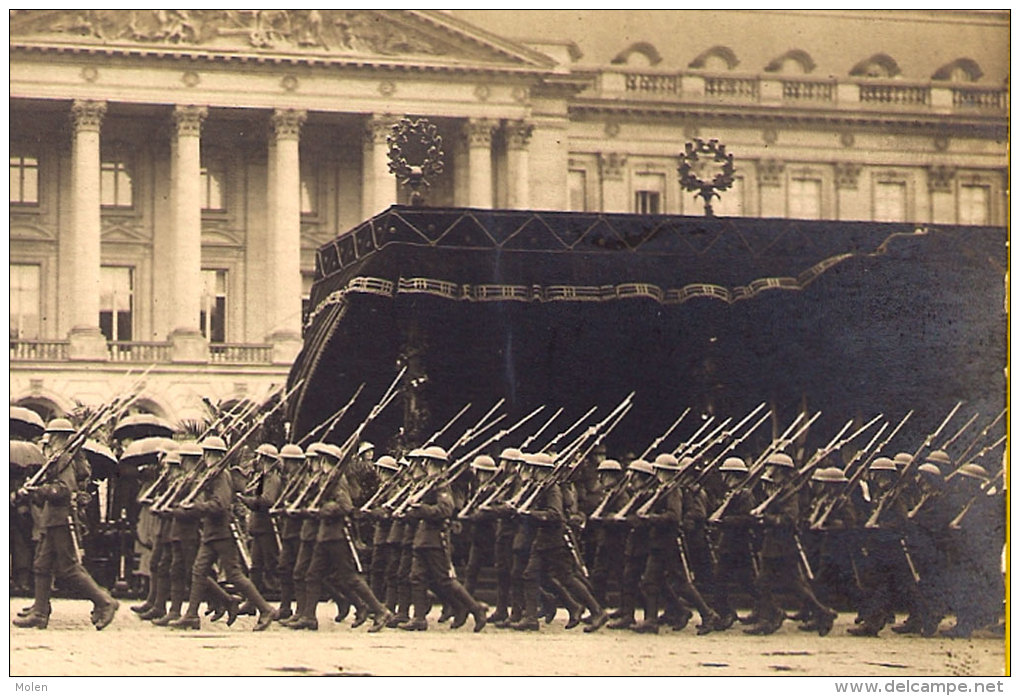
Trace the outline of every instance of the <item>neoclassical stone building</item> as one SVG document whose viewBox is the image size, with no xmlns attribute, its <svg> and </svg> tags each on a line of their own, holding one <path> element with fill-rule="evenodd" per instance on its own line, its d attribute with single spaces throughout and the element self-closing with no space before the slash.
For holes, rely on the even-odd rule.
<svg viewBox="0 0 1020 696">
<path fill-rule="evenodd" d="M 676 182 L 677 155 L 692 137 L 719 139 L 736 158 L 737 182 L 716 206 L 716 215 L 1005 225 L 1006 214 L 1009 12 L 777 12 L 210 10 L 58 11 L 26 10 L 10 15 L 10 399 L 51 413 L 106 399 L 153 363 L 141 408 L 173 419 L 192 415 L 204 394 L 216 400 L 259 395 L 283 381 L 298 349 L 317 246 L 405 197 L 387 168 L 386 134 L 402 115 L 426 116 L 443 135 L 447 169 L 427 197 L 431 205 L 700 215 L 702 206 Z"/>
</svg>

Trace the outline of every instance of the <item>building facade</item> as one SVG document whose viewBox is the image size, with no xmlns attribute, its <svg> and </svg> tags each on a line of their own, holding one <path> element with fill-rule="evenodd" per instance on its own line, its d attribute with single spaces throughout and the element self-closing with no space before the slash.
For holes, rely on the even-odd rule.
<svg viewBox="0 0 1020 696">
<path fill-rule="evenodd" d="M 386 135 L 401 115 L 424 116 L 437 125 L 445 143 L 445 172 L 427 194 L 429 205 L 701 215 L 703 206 L 677 183 L 677 155 L 692 138 L 719 139 L 736 158 L 736 183 L 715 205 L 716 215 L 1004 225 L 1007 216 L 1009 12 L 711 12 L 227 10 L 13 11 L 10 20 L 10 320 L 11 400 L 51 414 L 106 400 L 151 365 L 139 409 L 176 419 L 194 417 L 204 395 L 215 400 L 260 396 L 283 381 L 298 350 L 317 246 L 406 197 L 388 171 Z"/>
</svg>

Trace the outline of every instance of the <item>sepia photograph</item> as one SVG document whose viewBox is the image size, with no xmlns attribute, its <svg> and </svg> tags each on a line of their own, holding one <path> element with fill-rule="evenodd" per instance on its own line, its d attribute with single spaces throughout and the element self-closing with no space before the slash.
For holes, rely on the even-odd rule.
<svg viewBox="0 0 1020 696">
<path fill-rule="evenodd" d="M 1009 346 L 1010 10 L 381 9 L 9 10 L 9 501 L 9 689 L 54 692 L 84 677 L 161 679 L 109 680 L 114 689 L 259 688 L 247 680 L 191 683 L 175 677 L 284 677 L 316 692 L 334 684 L 302 677 L 679 677 L 663 686 L 867 693 L 1000 693 L 1009 674 Z M 448 692 L 468 683 L 432 680 L 391 686 Z M 594 693 L 625 685 L 583 680 Z M 534 679 L 537 690 L 571 686 Z"/>
</svg>

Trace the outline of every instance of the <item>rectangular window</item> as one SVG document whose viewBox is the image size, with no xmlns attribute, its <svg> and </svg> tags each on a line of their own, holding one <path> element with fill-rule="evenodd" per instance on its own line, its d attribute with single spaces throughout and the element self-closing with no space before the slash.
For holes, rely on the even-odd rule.
<svg viewBox="0 0 1020 696">
<path fill-rule="evenodd" d="M 568 175 L 569 203 L 571 211 L 583 212 L 588 210 L 587 199 L 587 173 L 583 170 L 569 170 Z"/>
<path fill-rule="evenodd" d="M 103 207 L 113 207 L 128 208 L 133 205 L 133 188 L 131 168 L 126 158 L 118 157 L 105 158 L 101 163 L 101 176 L 100 180 L 101 196 L 101 203 Z"/>
<path fill-rule="evenodd" d="M 739 217 L 744 215 L 744 208 L 743 204 L 744 196 L 744 183 L 743 178 L 736 177 L 730 189 L 720 192 L 720 198 L 715 198 L 712 203 L 714 216 L 728 216 Z M 691 210 L 698 211 L 691 214 L 699 214 L 702 209 L 702 199 L 698 198 L 694 199 L 694 206 L 697 206 Z"/>
<path fill-rule="evenodd" d="M 302 275 L 302 325 L 306 324 L 311 308 L 311 293 L 314 282 L 314 273 L 303 272 Z"/>
<path fill-rule="evenodd" d="M 875 186 L 875 221 L 882 222 L 906 222 L 906 184 L 902 182 L 877 182 Z"/>
<path fill-rule="evenodd" d="M 10 340 L 32 340 L 40 338 L 41 291 L 40 287 L 41 267 L 36 264 L 10 264 Z"/>
<path fill-rule="evenodd" d="M 102 266 L 101 271 L 100 306 L 99 322 L 101 331 L 108 341 L 133 341 L 132 321 L 133 309 L 133 267 Z"/>
<path fill-rule="evenodd" d="M 226 179 L 225 167 L 222 161 L 217 159 L 211 159 L 200 168 L 201 183 L 202 209 L 206 211 L 225 211 L 224 195 Z"/>
<path fill-rule="evenodd" d="M 227 271 L 219 269 L 202 269 L 203 286 L 200 315 L 200 325 L 202 334 L 211 343 L 224 343 L 226 338 L 227 282 Z"/>
<path fill-rule="evenodd" d="M 978 225 L 988 225 L 990 218 L 990 187 L 983 185 L 961 185 L 959 189 L 959 224 Z"/>
<path fill-rule="evenodd" d="M 318 197 L 318 167 L 312 163 L 302 163 L 300 167 L 300 202 L 302 215 L 315 215 L 319 212 Z"/>
<path fill-rule="evenodd" d="M 634 198 L 635 202 L 634 211 L 639 214 L 659 214 L 662 210 L 662 201 L 665 183 L 665 175 L 657 174 L 635 174 L 634 179 Z"/>
<path fill-rule="evenodd" d="M 10 203 L 22 205 L 35 205 L 39 203 L 38 188 L 38 161 L 36 157 L 17 155 L 11 154 L 10 159 Z"/>
<path fill-rule="evenodd" d="M 816 179 L 800 178 L 792 178 L 789 183 L 789 217 L 803 219 L 821 219 L 821 181 Z"/>
</svg>

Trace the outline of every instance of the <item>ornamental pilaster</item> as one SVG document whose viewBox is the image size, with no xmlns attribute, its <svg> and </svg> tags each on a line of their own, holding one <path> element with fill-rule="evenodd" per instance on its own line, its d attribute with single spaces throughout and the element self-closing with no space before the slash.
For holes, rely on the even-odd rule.
<svg viewBox="0 0 1020 696">
<path fill-rule="evenodd" d="M 206 106 L 186 105 L 176 105 L 172 114 L 172 119 L 177 137 L 200 137 L 202 125 L 208 114 L 208 110 Z"/>
<path fill-rule="evenodd" d="M 98 134 L 107 109 L 106 101 L 86 100 L 73 100 L 71 111 L 72 125 L 75 133 L 93 132 Z"/>
<path fill-rule="evenodd" d="M 270 119 L 274 134 L 277 141 L 286 140 L 291 140 L 295 141 L 299 140 L 301 128 L 307 117 L 307 111 L 296 109 L 276 109 Z"/>
<path fill-rule="evenodd" d="M 857 190 L 858 186 L 859 177 L 862 170 L 862 165 L 851 162 L 838 162 L 834 164 L 834 179 L 836 188 L 843 190 Z"/>
<path fill-rule="evenodd" d="M 527 149 L 534 131 L 534 125 L 523 121 L 511 121 L 506 124 L 505 131 L 507 148 L 510 150 L 522 150 Z"/>
<path fill-rule="evenodd" d="M 626 155 L 618 153 L 600 153 L 599 161 L 602 180 L 615 181 L 622 181 L 627 159 Z"/>
<path fill-rule="evenodd" d="M 931 193 L 951 193 L 954 179 L 956 175 L 956 171 L 953 167 L 942 165 L 935 165 L 927 167 L 927 174 L 928 188 Z"/>
<path fill-rule="evenodd" d="M 765 159 L 763 160 L 758 160 L 756 164 L 759 186 L 777 187 L 781 185 L 783 176 L 785 169 L 785 163 L 779 160 L 771 159 Z"/>
</svg>

